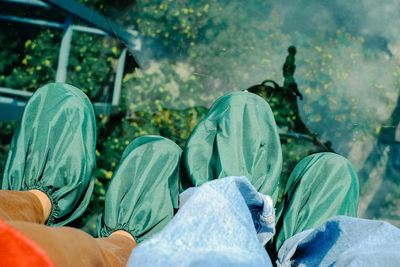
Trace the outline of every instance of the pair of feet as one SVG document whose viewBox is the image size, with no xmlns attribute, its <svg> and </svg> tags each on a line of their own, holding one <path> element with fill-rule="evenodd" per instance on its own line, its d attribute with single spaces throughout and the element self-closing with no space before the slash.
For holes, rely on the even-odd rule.
<svg viewBox="0 0 400 267">
<path fill-rule="evenodd" d="M 73 220 L 82 214 L 88 205 L 93 189 L 94 180 L 92 174 L 95 164 L 96 127 L 93 107 L 86 95 L 78 89 L 66 84 L 59 83 L 48 85 L 38 89 L 28 102 L 19 126 L 14 135 L 6 163 L 2 188 L 17 191 L 28 191 L 38 198 L 42 206 L 44 220 L 47 225 L 62 226 Z M 114 234 L 121 234 L 133 239 L 132 234 L 117 230 Z"/>
<path fill-rule="evenodd" d="M 47 85 L 37 90 L 28 102 L 19 126 L 14 134 L 5 168 L 2 190 L 28 191 L 38 197 L 43 206 L 43 215 L 48 226 L 63 226 L 82 215 L 89 203 L 93 191 L 94 183 L 93 172 L 95 165 L 96 128 L 93 108 L 88 98 L 78 88 L 61 83 Z M 104 211 L 98 219 L 98 237 L 106 237 L 112 234 L 122 234 L 136 240 L 138 243 L 161 229 L 173 216 L 178 206 L 179 182 L 179 163 L 182 151 L 176 144 L 162 137 L 149 136 L 138 138 L 127 147 L 107 190 Z"/>
<path fill-rule="evenodd" d="M 171 220 L 178 205 L 178 197 L 180 192 L 190 186 L 197 186 L 213 179 L 229 176 L 246 176 L 257 190 L 276 199 L 282 160 L 279 138 L 271 109 L 263 99 L 251 93 L 238 92 L 220 98 L 211 108 L 205 119 L 196 127 L 188 141 L 184 152 L 173 142 L 162 137 L 148 136 L 137 138 L 125 150 L 107 191 L 104 211 L 97 221 L 98 235 L 102 237 L 120 233 L 128 233 L 139 243 L 160 231 Z M 80 90 L 66 84 L 56 83 L 38 89 L 27 104 L 20 126 L 14 136 L 7 161 L 3 183 L 3 189 L 18 190 L 39 190 L 32 193 L 44 196 L 43 206 L 46 213 L 48 225 L 62 226 L 81 215 L 88 205 L 93 189 L 93 179 L 92 175 L 95 159 L 95 122 L 93 109 L 89 100 Z"/>
<path fill-rule="evenodd" d="M 44 193 L 39 190 L 33 189 L 35 190 L 30 190 L 29 192 L 35 195 L 39 200 L 42 206 L 43 211 L 43 215 L 44 221 L 47 221 L 50 215 L 52 208 L 50 198 Z M 132 240 L 132 241 L 136 243 L 136 242 L 130 233 L 127 232 L 123 230 L 118 230 L 114 232 L 110 235 L 121 235 L 126 237 Z"/>
<path fill-rule="evenodd" d="M 112 235 L 123 235 L 138 243 L 158 232 L 173 218 L 174 212 L 178 207 L 179 183 L 179 169 L 182 150 L 173 142 L 162 137 L 154 136 L 144 136 L 138 138 L 128 145 L 124 152 L 106 193 L 105 209 L 98 219 L 97 226 L 99 237 L 106 237 Z M 36 189 L 28 191 L 38 197 L 42 205 L 44 221 L 48 221 L 53 210 L 51 197 L 42 191 Z M 55 190 L 59 191 L 65 190 L 70 186 L 66 184 L 62 187 Z M 57 202 L 64 202 L 66 198 L 60 198 Z"/>
</svg>

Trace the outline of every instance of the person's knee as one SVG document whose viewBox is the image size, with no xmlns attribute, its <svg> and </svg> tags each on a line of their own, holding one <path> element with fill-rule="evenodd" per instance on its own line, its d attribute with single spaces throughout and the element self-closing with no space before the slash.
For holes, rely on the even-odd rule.
<svg viewBox="0 0 400 267">
<path fill-rule="evenodd" d="M 344 157 L 338 154 L 331 152 L 320 152 L 318 153 L 312 154 L 306 157 L 307 158 L 311 158 L 319 162 L 319 164 L 327 164 L 334 163 L 335 165 L 339 165 L 343 166 L 351 163 Z"/>
<path fill-rule="evenodd" d="M 322 166 L 330 168 L 338 168 L 338 167 L 342 168 L 344 168 L 342 167 L 354 169 L 353 168 L 350 162 L 344 157 L 338 154 L 330 152 L 320 152 L 308 156 L 305 158 L 311 158 L 314 163 L 315 164 L 319 164 L 317 165 Z"/>
<path fill-rule="evenodd" d="M 319 152 L 321 153 L 316 153 L 309 156 L 304 159 L 309 163 L 307 163 L 309 170 L 316 169 L 317 172 L 322 172 L 322 175 L 316 175 L 316 177 L 320 177 L 322 179 L 326 179 L 331 176 L 339 182 L 340 181 L 341 185 L 349 190 L 358 190 L 358 178 L 356 172 L 353 167 L 349 160 L 342 156 L 338 154 L 330 152 Z"/>
<path fill-rule="evenodd" d="M 182 150 L 177 144 L 170 140 L 164 137 L 158 136 L 148 135 L 144 135 L 146 136 L 141 136 L 137 138 L 132 142 L 128 145 L 130 146 L 134 146 L 135 148 L 139 147 L 143 147 L 143 149 L 146 149 L 147 147 L 152 150 L 156 149 L 157 150 L 153 152 L 161 151 L 159 152 L 166 152 L 171 155 L 180 155 L 182 152 Z"/>
<path fill-rule="evenodd" d="M 261 97 L 255 94 L 249 92 L 245 92 L 239 91 L 241 92 L 236 92 L 230 93 L 220 98 L 216 101 L 211 109 L 211 110 L 217 107 L 225 106 L 229 106 L 232 109 L 243 109 L 244 107 L 249 108 L 265 108 L 270 109 L 268 103 Z"/>
</svg>

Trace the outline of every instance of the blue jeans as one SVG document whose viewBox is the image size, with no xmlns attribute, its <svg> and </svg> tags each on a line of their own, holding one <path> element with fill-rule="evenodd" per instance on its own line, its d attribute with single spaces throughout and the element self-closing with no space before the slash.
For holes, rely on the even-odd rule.
<svg viewBox="0 0 400 267">
<path fill-rule="evenodd" d="M 205 183 L 201 187 L 187 189 L 181 196 L 181 206 L 179 211 L 168 225 L 159 233 L 152 238 L 141 243 L 133 252 L 127 266 L 272 266 L 272 263 L 263 245 L 275 235 L 275 212 L 270 198 L 257 192 L 245 177 L 228 177 Z M 400 230 L 388 223 L 342 216 L 338 216 L 330 219 L 317 228 L 301 232 L 286 240 L 278 252 L 277 266 L 301 265 L 306 266 L 325 266 L 329 265 L 346 266 L 398 266 L 400 262 Z"/>
</svg>

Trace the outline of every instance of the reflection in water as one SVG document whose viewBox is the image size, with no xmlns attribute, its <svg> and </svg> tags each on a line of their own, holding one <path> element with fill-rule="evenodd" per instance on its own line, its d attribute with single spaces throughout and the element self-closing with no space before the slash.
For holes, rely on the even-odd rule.
<svg viewBox="0 0 400 267">
<path fill-rule="evenodd" d="M 288 49 L 289 54 L 286 58 L 283 68 L 284 83 L 283 88 L 290 93 L 294 95 L 299 97 L 300 100 L 304 99 L 303 98 L 302 94 L 301 94 L 298 89 L 296 81 L 295 83 L 294 75 L 296 67 L 295 62 L 296 47 L 292 46 L 291 45 Z"/>
<path fill-rule="evenodd" d="M 303 122 L 299 114 L 299 110 L 297 102 L 297 97 L 299 97 L 301 101 L 303 98 L 302 94 L 299 92 L 297 84 L 294 78 L 294 74 L 296 69 L 295 60 L 296 49 L 293 45 L 288 48 L 288 55 L 282 69 L 284 80 L 283 86 L 279 86 L 274 80 L 265 80 L 259 85 L 252 86 L 246 90 L 257 94 L 265 98 L 270 105 L 274 112 L 276 122 L 279 127 L 283 128 L 287 131 L 291 131 L 299 133 L 303 133 L 311 136 L 313 135 Z M 273 84 L 271 86 L 267 84 Z"/>
<path fill-rule="evenodd" d="M 370 187 L 366 186 L 363 189 L 364 202 L 360 209 L 366 217 L 373 218 L 384 218 L 400 221 L 399 202 L 400 195 L 398 190 L 400 187 L 400 139 L 396 135 L 396 130 L 400 124 L 400 96 L 399 94 L 397 105 L 377 137 L 376 141 L 362 168 L 359 173 L 360 179 L 362 184 L 370 185 Z M 382 205 L 383 202 L 387 205 Z"/>
<path fill-rule="evenodd" d="M 292 170 L 299 161 L 310 154 L 320 152 L 332 151 L 329 145 L 324 144 L 318 140 L 317 136 L 309 130 L 302 120 L 299 114 L 299 110 L 297 100 L 297 96 L 301 101 L 303 97 L 299 91 L 297 84 L 294 78 L 295 68 L 296 70 L 295 59 L 296 49 L 293 45 L 288 48 L 288 55 L 282 69 L 284 80 L 283 86 L 279 86 L 274 80 L 266 80 L 258 85 L 252 86 L 245 90 L 260 95 L 270 104 L 276 120 L 279 131 L 283 154 L 283 167 L 280 184 L 285 186 Z M 284 186 L 280 187 L 278 202 L 280 201 L 284 190 Z"/>
</svg>

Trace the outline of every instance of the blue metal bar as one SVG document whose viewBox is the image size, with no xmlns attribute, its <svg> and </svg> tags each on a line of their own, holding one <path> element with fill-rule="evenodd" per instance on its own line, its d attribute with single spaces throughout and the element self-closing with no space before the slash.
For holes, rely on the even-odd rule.
<svg viewBox="0 0 400 267">
<path fill-rule="evenodd" d="M 285 131 L 281 128 L 278 127 L 278 132 L 280 136 L 285 136 L 299 139 L 303 139 L 311 141 L 313 141 L 313 138 L 310 136 L 306 134 L 303 134 L 295 132 L 289 131 Z"/>
<path fill-rule="evenodd" d="M 67 73 L 69 55 L 72 37 L 72 16 L 73 15 L 69 14 L 68 15 L 65 22 L 64 34 L 62 38 L 60 50 L 56 77 L 56 82 L 65 82 Z"/>
<path fill-rule="evenodd" d="M 56 22 L 52 22 L 43 20 L 26 18 L 22 18 L 15 16 L 4 15 L 0 15 L 0 19 L 18 22 L 21 23 L 25 23 L 32 24 L 40 26 L 44 26 L 56 28 L 64 28 L 64 24 Z"/>
<path fill-rule="evenodd" d="M 88 33 L 101 35 L 108 36 L 108 35 L 105 31 L 95 28 L 84 26 L 77 25 L 73 25 L 72 28 L 75 31 L 83 32 Z"/>
<path fill-rule="evenodd" d="M 26 23 L 35 25 L 42 26 L 57 28 L 62 29 L 64 28 L 64 24 L 61 23 L 48 21 L 44 20 L 25 18 L 17 17 L 18 16 L 2 15 L 0 13 L 0 19 L 12 21 L 22 23 Z M 108 34 L 104 31 L 96 28 L 78 25 L 72 25 L 72 30 L 82 32 L 94 34 L 107 36 Z"/>
<path fill-rule="evenodd" d="M 41 1 L 37 0 L 1 0 L 5 2 L 10 2 L 14 3 L 30 5 L 35 6 L 46 7 L 50 7 L 49 5 Z"/>
<path fill-rule="evenodd" d="M 19 120 L 21 117 L 26 104 L 26 102 L 21 100 L 17 100 L 13 98 L 5 97 L 0 96 L 0 122 L 6 121 Z"/>
<path fill-rule="evenodd" d="M 27 97 L 31 97 L 33 93 L 33 92 L 18 90 L 9 88 L 1 87 L 0 88 L 0 94 L 12 95 L 15 96 Z"/>
<path fill-rule="evenodd" d="M 137 38 L 125 29 L 120 27 L 109 20 L 97 12 L 92 10 L 84 5 L 77 2 L 73 0 L 44 0 L 44 2 L 62 9 L 76 16 L 90 24 L 94 26 L 103 30 L 111 35 L 116 37 L 122 41 L 128 48 L 135 46 L 134 42 Z"/>
<path fill-rule="evenodd" d="M 121 53 L 120 58 L 119 56 L 117 71 L 114 84 L 113 96 L 112 101 L 112 106 L 117 106 L 119 105 L 120 95 L 122 80 L 124 72 L 126 57 L 127 52 L 127 48 L 124 48 Z"/>
<path fill-rule="evenodd" d="M 3 121 L 18 120 L 22 113 L 27 100 L 17 100 L 12 97 L 16 96 L 30 98 L 33 94 L 33 92 L 19 90 L 10 88 L 0 87 L 0 122 Z M 106 102 L 94 102 L 93 104 L 96 114 L 109 114 L 111 109 L 111 104 Z"/>
<path fill-rule="evenodd" d="M 106 102 L 94 102 L 93 104 L 94 110 L 96 114 L 110 114 L 111 110 L 111 104 Z"/>
<path fill-rule="evenodd" d="M 18 100 L 11 97 L 4 97 L 0 96 L 0 122 L 19 120 L 20 120 L 27 102 L 23 100 Z M 110 103 L 102 102 L 96 102 L 92 104 L 96 114 L 110 114 L 111 109 L 111 105 Z"/>
</svg>

